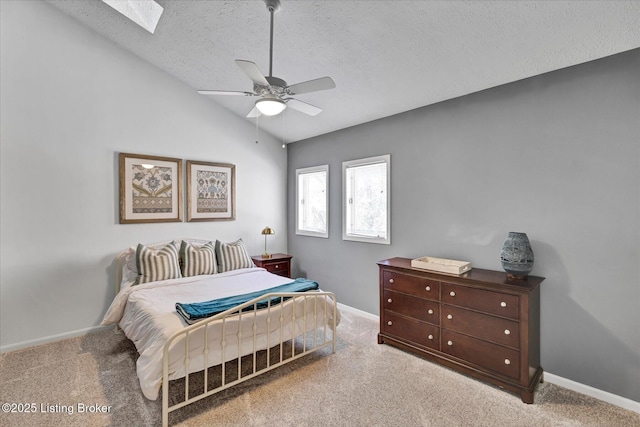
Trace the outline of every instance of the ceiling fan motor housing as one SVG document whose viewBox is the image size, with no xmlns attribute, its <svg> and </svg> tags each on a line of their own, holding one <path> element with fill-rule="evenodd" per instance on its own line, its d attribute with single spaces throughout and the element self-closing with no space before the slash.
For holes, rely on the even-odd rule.
<svg viewBox="0 0 640 427">
<path fill-rule="evenodd" d="M 271 11 L 276 12 L 280 9 L 280 0 L 264 0 L 268 10 L 271 12 Z"/>
<path fill-rule="evenodd" d="M 282 79 L 275 77 L 269 76 L 265 76 L 266 80 L 269 82 L 269 86 L 263 86 L 258 84 L 254 84 L 254 92 L 262 95 L 267 94 L 281 95 L 285 94 L 285 88 L 287 87 L 287 83 Z"/>
</svg>

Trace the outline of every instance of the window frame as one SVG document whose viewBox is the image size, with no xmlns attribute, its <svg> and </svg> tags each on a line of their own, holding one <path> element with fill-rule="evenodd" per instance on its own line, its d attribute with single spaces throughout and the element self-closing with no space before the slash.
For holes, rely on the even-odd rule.
<svg viewBox="0 0 640 427">
<path fill-rule="evenodd" d="M 325 238 L 329 238 L 329 199 L 328 195 L 329 189 L 329 165 L 327 164 L 296 169 L 295 178 L 296 182 L 295 205 L 295 235 Z M 302 189 L 300 189 L 300 176 L 306 174 L 316 173 L 319 172 L 325 172 L 325 232 L 319 232 L 311 230 L 300 229 L 300 197 Z"/>
<path fill-rule="evenodd" d="M 349 241 L 391 245 L 391 154 L 377 156 L 347 161 L 342 162 L 342 240 Z M 347 182 L 347 170 L 351 168 L 370 165 L 381 163 L 386 163 L 386 237 L 358 235 L 353 233 L 349 233 L 347 229 L 347 212 L 349 205 L 347 198 L 348 190 L 347 186 L 351 184 Z"/>
</svg>

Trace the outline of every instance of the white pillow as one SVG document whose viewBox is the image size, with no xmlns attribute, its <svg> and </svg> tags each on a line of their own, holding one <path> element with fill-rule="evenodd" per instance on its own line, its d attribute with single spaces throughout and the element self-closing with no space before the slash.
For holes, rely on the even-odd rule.
<svg viewBox="0 0 640 427">
<path fill-rule="evenodd" d="M 126 251 L 122 265 L 122 283 L 127 282 L 132 282 L 136 280 L 138 275 L 138 272 L 136 264 L 136 247 L 129 247 Z"/>
</svg>

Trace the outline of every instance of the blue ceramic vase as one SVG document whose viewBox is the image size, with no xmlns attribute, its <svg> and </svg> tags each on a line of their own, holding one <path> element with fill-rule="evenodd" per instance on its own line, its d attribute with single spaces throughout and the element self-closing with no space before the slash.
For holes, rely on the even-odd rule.
<svg viewBox="0 0 640 427">
<path fill-rule="evenodd" d="M 534 255 L 528 238 L 525 233 L 513 232 L 509 232 L 502 247 L 501 256 L 501 263 L 503 268 L 507 273 L 509 278 L 516 279 L 522 279 L 526 278 L 533 268 L 534 260 Z"/>
</svg>

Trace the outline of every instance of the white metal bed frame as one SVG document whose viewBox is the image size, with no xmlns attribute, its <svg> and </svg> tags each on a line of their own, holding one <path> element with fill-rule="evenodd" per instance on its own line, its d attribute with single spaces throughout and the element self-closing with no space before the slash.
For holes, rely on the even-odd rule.
<svg viewBox="0 0 640 427">
<path fill-rule="evenodd" d="M 289 293 L 270 293 L 252 300 L 187 327 L 171 335 L 164 346 L 162 389 L 162 426 L 168 426 L 169 413 L 238 384 L 298 359 L 299 358 L 328 346 L 332 346 L 332 354 L 336 349 L 336 334 L 337 302 L 334 294 L 330 292 L 291 292 Z M 225 348 L 227 344 L 224 340 L 218 342 L 222 350 L 221 378 L 219 386 L 209 389 L 207 360 L 210 345 L 207 325 L 221 320 L 224 337 L 225 323 L 230 319 L 245 316 L 253 316 L 253 351 L 247 354 L 242 354 L 242 327 L 237 334 L 238 344 L 238 355 L 232 360 L 237 360 L 237 378 L 228 382 L 225 370 Z M 292 310 L 292 336 L 287 338 L 279 327 L 279 340 L 272 343 L 268 333 L 266 349 L 256 345 L 257 338 L 255 320 L 258 310 L 257 303 L 269 298 L 268 306 L 260 310 L 268 310 L 267 323 L 271 323 L 271 312 L 274 306 L 270 302 L 273 297 L 279 298 L 282 305 L 285 298 L 294 305 L 300 299 L 304 299 L 303 325 L 307 325 L 308 316 L 313 316 L 313 328 L 303 327 L 301 331 L 295 331 L 296 309 Z M 184 401 L 169 406 L 169 351 L 173 342 L 182 338 L 184 339 L 185 352 L 184 363 L 185 380 L 184 389 Z M 203 329 L 204 333 L 203 364 L 204 378 L 203 393 L 190 397 L 189 382 L 190 372 L 189 335 Z M 315 302 L 312 314 L 307 311 L 307 298 L 328 298 L 332 298 L 332 308 L 331 312 L 323 305 L 324 309 L 319 310 Z M 242 357 L 251 356 L 252 373 L 242 376 Z M 283 346 L 287 342 L 297 342 L 302 345 L 302 349 L 296 353 L 296 345 L 291 345 L 291 355 L 285 358 Z M 262 350 L 266 350 L 266 364 L 265 368 L 257 369 L 257 353 Z M 279 345 L 279 357 L 277 363 L 271 363 L 271 350 Z M 280 314 L 277 320 L 282 326 L 284 319 Z M 330 327 L 331 333 L 327 334 Z"/>
<path fill-rule="evenodd" d="M 269 293 L 177 331 L 168 338 L 163 351 L 162 404 L 162 426 L 168 427 L 169 413 L 284 365 L 330 345 L 334 354 L 336 350 L 337 303 L 334 292 L 306 292 Z M 252 352 L 243 354 L 241 345 L 242 337 L 242 327 L 238 328 L 238 354 L 231 360 L 237 360 L 237 379 L 227 382 L 225 368 L 225 348 L 227 343 L 223 340 L 217 342 L 222 348 L 221 381 L 219 386 L 208 389 L 208 355 L 210 345 L 207 326 L 214 322 L 222 322 L 222 336 L 224 337 L 225 323 L 233 318 L 240 321 L 243 316 L 254 316 Z M 255 319 L 259 310 L 267 310 L 267 323 L 271 322 L 271 313 L 276 305 L 272 304 L 273 298 L 280 298 L 279 308 L 284 304 L 291 304 L 295 307 L 299 299 L 304 299 L 303 326 L 301 331 L 296 330 L 296 310 L 293 308 L 291 315 L 292 332 L 290 338 L 284 335 L 280 326 L 278 341 L 271 343 L 270 328 L 267 328 L 267 346 L 263 347 L 256 345 L 257 337 Z M 169 406 L 169 352 L 174 342 L 184 338 L 185 352 L 184 356 L 185 388 L 184 400 L 173 405 Z M 203 369 L 196 372 L 190 368 L 189 345 L 189 335 L 204 330 Z M 189 397 L 189 376 L 204 371 L 203 393 Z M 116 259 L 116 295 L 120 290 L 123 264 L 126 260 L 126 251 L 122 251 Z M 291 356 L 285 357 L 282 346 L 287 342 L 302 342 L 302 350 L 296 353 L 296 346 L 291 344 Z M 242 376 L 242 358 L 250 356 L 253 367 L 250 374 Z M 266 367 L 257 370 L 257 353 L 266 350 Z M 318 310 L 316 301 L 331 298 L 331 311 L 323 304 L 324 309 Z M 271 363 L 271 350 L 279 346 L 279 357 L 277 363 Z M 314 309 L 312 313 L 307 313 L 307 298 L 314 298 Z M 257 303 L 269 299 L 268 307 L 258 310 Z M 308 316 L 313 316 L 313 328 L 306 327 Z M 205 243 L 204 239 L 183 239 L 190 242 Z M 277 319 L 282 327 L 284 320 L 281 314 Z M 169 242 L 147 245 L 153 247 L 163 245 Z M 308 340 L 311 333 L 312 339 Z"/>
</svg>

